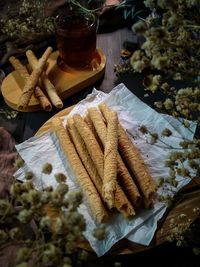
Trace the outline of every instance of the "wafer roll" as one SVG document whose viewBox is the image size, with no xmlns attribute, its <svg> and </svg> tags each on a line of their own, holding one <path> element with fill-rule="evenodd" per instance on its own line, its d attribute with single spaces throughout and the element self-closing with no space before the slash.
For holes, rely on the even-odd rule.
<svg viewBox="0 0 200 267">
<path fill-rule="evenodd" d="M 127 194 L 129 199 L 134 206 L 138 206 L 141 202 L 141 196 L 135 183 L 133 179 L 125 165 L 119 153 L 117 153 L 117 169 L 118 179 L 122 185 L 124 190 Z M 101 113 L 97 108 L 88 108 L 88 114 L 92 122 L 101 141 L 103 145 L 104 146 L 105 146 L 106 136 L 107 130 L 105 122 L 103 117 Z"/>
<path fill-rule="evenodd" d="M 156 186 L 151 176 L 147 166 L 144 161 L 138 149 L 137 149 L 129 138 L 126 132 L 120 124 L 118 126 L 119 134 L 119 138 L 118 142 L 119 145 L 119 149 L 130 169 L 133 173 L 145 198 L 144 203 L 150 207 L 152 203 L 155 196 L 156 190 Z M 109 115 L 110 110 L 108 106 L 104 103 L 101 103 L 99 106 L 106 120 Z"/>
<path fill-rule="evenodd" d="M 135 210 L 133 206 L 127 198 L 124 192 L 120 186 L 118 185 L 117 184 L 116 189 L 114 195 L 115 203 L 116 204 L 114 204 L 117 209 L 125 218 L 129 218 L 133 217 L 136 213 L 135 214 Z"/>
<path fill-rule="evenodd" d="M 63 107 L 63 103 L 59 96 L 58 95 L 55 87 L 51 82 L 47 76 L 45 71 L 43 71 L 41 75 L 41 77 L 39 82 L 42 84 L 43 84 L 49 98 L 54 106 L 58 108 L 62 108 Z M 38 60 L 35 55 L 33 51 L 31 50 L 27 50 L 26 53 L 27 58 L 30 65 L 33 70 L 34 70 L 38 63 Z"/>
<path fill-rule="evenodd" d="M 70 134 L 72 140 L 80 158 L 84 166 L 87 171 L 97 190 L 102 199 L 104 200 L 104 198 L 102 190 L 102 181 L 92 160 L 89 154 L 85 144 L 77 129 L 74 124 L 74 122 L 72 118 L 71 118 L 67 120 L 67 127 Z"/>
<path fill-rule="evenodd" d="M 88 151 L 97 169 L 97 171 L 100 177 L 103 177 L 104 171 L 104 161 L 103 154 L 99 145 L 87 124 L 86 124 L 84 120 L 79 114 L 75 114 L 73 117 L 74 122 L 76 127 L 78 130 L 78 131 L 85 143 Z"/>
<path fill-rule="evenodd" d="M 96 222 L 100 223 L 104 222 L 108 219 L 108 214 L 95 187 L 92 182 L 79 157 L 71 140 L 67 129 L 65 129 L 60 118 L 54 118 L 52 121 L 52 128 L 55 132 L 58 138 L 60 145 L 70 164 L 73 170 L 76 177 L 76 179 L 82 190 L 85 196 L 93 217 Z"/>
<path fill-rule="evenodd" d="M 114 207 L 114 194 L 116 189 L 117 169 L 117 159 L 118 139 L 118 131 L 117 129 L 118 125 L 118 121 L 116 112 L 111 112 L 109 118 L 107 122 L 107 132 L 104 150 L 104 166 L 103 187 L 103 193 L 107 203 L 110 208 Z"/>
<path fill-rule="evenodd" d="M 79 132 L 82 138 L 86 145 L 88 151 L 97 169 L 97 172 L 99 169 L 99 163 L 100 163 L 102 170 L 97 173 L 100 175 L 102 182 L 104 173 L 103 169 L 104 159 L 103 153 L 99 146 L 97 141 L 95 141 L 95 138 L 92 132 L 89 127 L 80 115 L 77 114 L 73 116 L 73 117 L 75 125 Z M 127 218 L 134 215 L 135 213 L 133 206 L 131 204 L 118 184 L 117 183 L 115 194 L 115 200 L 114 204 L 117 210 L 121 213 Z"/>
<path fill-rule="evenodd" d="M 51 47 L 48 47 L 39 60 L 38 63 L 33 71 L 30 76 L 29 80 L 26 82 L 22 92 L 22 94 L 19 100 L 18 107 L 19 108 L 23 109 L 25 107 L 29 104 L 31 97 L 38 82 L 40 76 L 46 63 L 48 58 L 53 50 Z"/>
<path fill-rule="evenodd" d="M 100 140 L 98 135 L 96 131 L 92 121 L 88 114 L 86 114 L 85 118 L 84 116 L 84 121 L 85 121 L 92 132 L 95 138 L 99 144 L 101 148 L 102 151 L 105 149 L 103 148 L 101 140 Z"/>
<path fill-rule="evenodd" d="M 14 68 L 20 75 L 24 81 L 25 83 L 29 80 L 30 76 L 27 70 L 26 66 L 23 65 L 18 59 L 13 56 L 9 58 L 10 63 L 11 63 Z M 37 98 L 42 108 L 46 111 L 50 111 L 52 110 L 52 106 L 48 99 L 43 92 L 39 86 L 36 86 L 34 92 L 35 97 Z"/>
</svg>

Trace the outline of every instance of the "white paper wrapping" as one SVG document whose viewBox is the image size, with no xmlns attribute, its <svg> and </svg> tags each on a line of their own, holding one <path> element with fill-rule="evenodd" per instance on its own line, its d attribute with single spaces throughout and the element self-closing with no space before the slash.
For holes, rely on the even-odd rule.
<svg viewBox="0 0 200 267">
<path fill-rule="evenodd" d="M 64 117 L 64 125 L 68 117 L 76 113 L 83 115 L 90 106 L 97 106 L 100 102 L 105 101 L 112 109 L 117 111 L 120 122 L 127 130 L 131 137 L 134 137 L 134 142 L 141 152 L 155 182 L 160 176 L 167 177 L 168 173 L 168 169 L 164 163 L 169 153 L 173 151 L 172 147 L 179 148 L 179 143 L 183 138 L 192 139 L 196 126 L 195 122 L 191 122 L 190 130 L 186 129 L 180 122 L 171 116 L 160 114 L 141 101 L 122 84 L 120 84 L 113 89 L 108 95 L 95 89 L 87 98 L 78 103 L 70 113 Z M 34 174 L 34 181 L 35 185 L 39 190 L 49 185 L 56 186 L 56 182 L 53 175 L 58 172 L 64 172 L 68 177 L 68 183 L 70 190 L 79 188 L 75 183 L 75 177 L 61 149 L 53 132 L 48 132 L 36 137 L 33 137 L 15 147 L 21 156 L 25 161 L 25 165 L 15 173 L 16 178 L 20 180 L 24 180 L 24 173 L 31 170 Z M 92 218 L 88 209 L 84 202 L 80 205 L 79 212 L 83 214 L 86 220 L 87 228 L 84 234 L 97 255 L 101 256 L 107 252 L 116 242 L 125 237 L 131 241 L 148 246 L 153 237 L 156 230 L 158 221 L 163 215 L 166 209 L 165 204 L 157 201 L 152 209 L 140 211 L 133 219 L 129 220 L 124 219 L 120 214 L 114 215 L 110 223 L 106 224 L 107 234 L 107 238 L 102 241 L 98 241 L 93 237 L 92 232 L 97 225 Z M 173 135 L 169 137 L 163 137 L 156 144 L 152 145 L 147 142 L 148 136 L 142 135 L 138 129 L 141 125 L 145 125 L 151 132 L 157 132 L 159 135 L 165 127 L 172 131 Z M 51 175 L 41 174 L 42 166 L 48 162 L 53 164 L 53 171 Z M 183 179 L 183 177 L 177 177 L 178 184 L 177 191 L 189 182 L 189 179 Z M 160 191 L 162 194 L 162 187 Z"/>
</svg>

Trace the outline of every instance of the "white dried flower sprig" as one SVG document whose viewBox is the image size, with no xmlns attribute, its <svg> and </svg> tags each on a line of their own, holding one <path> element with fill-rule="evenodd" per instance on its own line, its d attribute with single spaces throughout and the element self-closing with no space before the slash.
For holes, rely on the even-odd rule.
<svg viewBox="0 0 200 267">
<path fill-rule="evenodd" d="M 25 175 L 26 182 L 22 183 L 14 180 L 10 190 L 10 195 L 9 199 L 0 199 L 0 244 L 1 246 L 16 240 L 22 241 L 22 247 L 17 251 L 16 266 L 20 267 L 29 266 L 29 261 L 36 261 L 38 266 L 47 266 L 51 267 L 58 266 L 73 266 L 74 259 L 77 263 L 87 259 L 87 253 L 78 249 L 77 244 L 84 241 L 83 232 L 86 228 L 85 220 L 82 214 L 78 213 L 78 208 L 82 202 L 83 197 L 81 191 L 69 191 L 67 183 L 67 176 L 62 173 L 56 173 L 55 178 L 58 184 L 55 189 L 50 186 L 40 191 L 36 189 L 32 181 L 33 176 L 33 172 L 27 172 Z M 105 226 L 100 226 L 94 232 L 95 237 L 101 239 L 105 238 Z M 53 170 L 52 164 L 48 163 L 43 165 L 41 172 L 47 175 L 51 174 Z M 14 166 L 22 167 L 24 162 L 20 157 L 16 162 Z M 28 228 L 28 236 L 24 231 L 25 224 Z"/>
<path fill-rule="evenodd" d="M 114 68 L 118 76 L 128 72 L 137 73 L 141 73 L 145 70 L 148 74 L 143 81 L 144 90 L 148 90 L 151 94 L 156 94 L 160 99 L 154 103 L 156 109 L 160 112 L 169 114 L 173 116 L 183 124 L 194 136 L 194 140 L 184 140 L 180 142 L 180 148 L 170 154 L 166 160 L 165 164 L 169 169 L 169 174 L 167 178 L 159 177 L 157 186 L 164 188 L 165 194 L 159 198 L 169 204 L 173 203 L 172 202 L 171 194 L 167 192 L 168 189 L 173 191 L 173 188 L 177 186 L 176 178 L 178 175 L 184 178 L 195 179 L 199 179 L 200 175 L 200 144 L 198 130 L 200 123 L 200 56 L 199 42 L 200 40 L 200 28 L 199 24 L 200 16 L 200 0 L 178 0 L 174 1 L 162 0 L 145 0 L 144 4 L 151 10 L 151 14 L 145 19 L 141 19 L 132 26 L 132 30 L 137 34 L 142 37 L 144 41 L 141 45 L 126 62 L 121 62 Z M 179 227 L 177 226 L 169 239 L 173 240 L 177 239 L 177 246 L 186 244 L 184 236 L 190 231 L 189 227 L 190 223 L 185 219 L 184 223 L 180 223 Z M 158 145 L 156 141 L 160 141 L 159 135 L 155 133 L 151 133 L 145 126 L 141 126 L 140 131 L 147 136 L 144 138 L 150 138 L 150 143 Z M 190 129 L 191 121 L 197 122 L 197 131 L 195 133 Z M 162 136 L 166 137 L 172 134 L 169 130 L 163 128 Z M 194 242 L 194 254 L 200 254 L 200 247 Z M 183 80 L 185 85 L 179 88 L 181 83 L 174 82 L 173 80 Z M 197 228 L 200 229 L 199 223 Z"/>
<path fill-rule="evenodd" d="M 192 224 L 191 226 L 191 219 L 186 214 L 182 213 L 180 215 L 175 217 L 170 220 L 170 225 L 171 231 L 169 235 L 167 236 L 167 240 L 170 242 L 176 242 L 176 245 L 179 246 L 186 247 L 184 246 L 190 245 L 191 241 L 191 236 L 193 239 L 193 235 L 192 231 L 194 226 L 194 228 L 196 227 L 195 224 Z M 193 249 L 194 254 L 199 255 L 200 253 L 200 246 L 195 242 Z M 194 207 L 192 211 L 198 215 L 200 215 L 200 208 L 198 207 Z M 198 230 L 196 228 L 197 232 L 198 234 Z"/>
<path fill-rule="evenodd" d="M 13 110 L 9 110 L 0 108 L 0 116 L 2 114 L 6 119 L 10 120 L 14 119 L 18 116 L 19 112 Z"/>
</svg>

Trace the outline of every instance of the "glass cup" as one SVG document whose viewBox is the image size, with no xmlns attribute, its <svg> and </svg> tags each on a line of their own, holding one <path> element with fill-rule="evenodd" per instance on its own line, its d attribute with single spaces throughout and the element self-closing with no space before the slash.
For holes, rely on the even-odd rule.
<svg viewBox="0 0 200 267">
<path fill-rule="evenodd" d="M 59 57 L 61 65 L 77 69 L 89 67 L 91 62 L 95 55 L 96 49 L 96 34 L 97 32 L 96 19 L 94 14 L 90 12 L 85 11 L 78 7 L 71 7 L 66 10 L 57 16 L 56 23 L 56 38 L 57 46 L 59 53 Z"/>
</svg>

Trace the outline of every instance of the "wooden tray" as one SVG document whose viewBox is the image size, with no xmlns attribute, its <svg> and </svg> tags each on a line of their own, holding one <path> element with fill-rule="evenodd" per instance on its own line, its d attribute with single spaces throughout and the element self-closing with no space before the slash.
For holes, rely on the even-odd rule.
<svg viewBox="0 0 200 267">
<path fill-rule="evenodd" d="M 98 65 L 98 68 L 95 70 L 88 68 L 78 70 L 70 68 L 64 70 L 63 66 L 58 66 L 59 59 L 58 55 L 58 51 L 52 53 L 48 61 L 48 65 L 47 72 L 49 78 L 56 88 L 59 96 L 63 100 L 97 81 L 99 79 L 104 75 L 106 62 L 106 57 L 100 49 L 98 49 L 94 59 Z M 28 106 L 28 107 L 22 110 L 17 107 L 24 83 L 17 71 L 14 71 L 9 74 L 6 77 L 3 81 L 1 89 L 4 99 L 8 106 L 18 111 L 28 112 L 32 112 L 37 111 L 42 109 L 37 99 L 33 95 Z"/>
<path fill-rule="evenodd" d="M 167 241 L 167 238 L 170 234 L 173 228 L 171 225 L 171 220 L 174 219 L 176 220 L 180 214 L 186 214 L 191 220 L 191 225 L 199 215 L 197 213 L 193 212 L 193 208 L 199 207 L 200 199 L 200 183 L 197 178 L 192 181 L 188 185 L 181 189 L 181 198 L 178 198 L 174 204 L 166 213 L 162 219 L 158 224 L 158 228 L 152 241 L 149 246 L 145 246 L 137 244 L 127 240 L 128 239 L 123 239 L 116 243 L 107 254 L 120 255 L 127 254 L 131 254 L 143 251 L 157 246 Z M 73 109 L 73 105 L 61 111 L 56 114 L 51 118 L 37 131 L 36 135 L 43 133 L 51 129 L 51 122 L 52 118 L 65 116 Z M 86 241 L 78 246 L 86 250 L 91 251 L 90 244 Z M 51 217 L 51 213 L 55 215 L 55 211 L 47 210 L 47 211 Z"/>
</svg>

